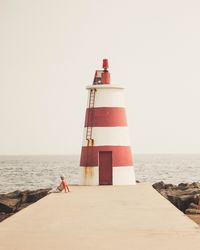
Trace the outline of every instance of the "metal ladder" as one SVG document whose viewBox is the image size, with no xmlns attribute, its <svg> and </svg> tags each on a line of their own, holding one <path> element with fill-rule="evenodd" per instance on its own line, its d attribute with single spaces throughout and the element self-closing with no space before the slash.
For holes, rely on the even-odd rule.
<svg viewBox="0 0 200 250">
<path fill-rule="evenodd" d="M 94 88 L 90 89 L 89 103 L 88 110 L 88 115 L 87 120 L 88 126 L 89 124 L 90 122 L 90 126 L 87 127 L 86 132 L 87 147 L 88 146 L 93 146 L 94 142 L 94 139 L 92 137 L 92 123 L 93 111 L 95 100 L 96 89 Z"/>
</svg>

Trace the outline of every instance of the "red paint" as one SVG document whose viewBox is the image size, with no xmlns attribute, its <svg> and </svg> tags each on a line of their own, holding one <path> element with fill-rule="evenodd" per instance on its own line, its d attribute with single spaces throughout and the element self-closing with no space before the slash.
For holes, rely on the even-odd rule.
<svg viewBox="0 0 200 250">
<path fill-rule="evenodd" d="M 109 66 L 108 59 L 103 59 L 103 68 L 107 69 Z"/>
<path fill-rule="evenodd" d="M 109 66 L 108 59 L 103 59 L 103 67 L 104 69 L 101 75 L 101 83 L 104 84 L 110 84 L 110 74 L 108 70 L 107 70 Z"/>
<path fill-rule="evenodd" d="M 86 112 L 85 123 L 85 127 L 110 127 L 123 126 L 127 126 L 127 122 L 125 110 L 124 108 L 114 107 L 101 107 L 97 108 L 87 108 Z"/>
<path fill-rule="evenodd" d="M 100 151 L 112 151 L 112 163 L 113 167 L 118 166 L 132 166 L 133 164 L 131 149 L 131 147 L 129 146 L 84 146 L 82 149 L 81 155 L 80 166 L 98 166 L 99 164 L 98 159 L 98 155 Z"/>
<path fill-rule="evenodd" d="M 110 84 L 110 73 L 106 70 L 105 72 L 104 70 L 101 76 L 102 85 L 103 84 Z"/>
<path fill-rule="evenodd" d="M 112 152 L 110 151 L 100 151 L 99 154 L 99 185 L 112 185 Z"/>
</svg>

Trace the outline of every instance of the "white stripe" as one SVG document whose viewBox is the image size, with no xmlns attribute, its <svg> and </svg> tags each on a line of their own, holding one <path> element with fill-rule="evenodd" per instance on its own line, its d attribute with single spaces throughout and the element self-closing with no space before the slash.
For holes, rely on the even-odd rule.
<svg viewBox="0 0 200 250">
<path fill-rule="evenodd" d="M 130 139 L 128 127 L 93 127 L 92 130 L 92 137 L 94 140 L 94 146 L 102 146 L 106 145 L 115 146 L 130 146 Z M 83 139 L 82 145 L 85 146 L 87 146 L 86 134 L 87 128 L 84 128 Z"/>
<path fill-rule="evenodd" d="M 99 168 L 98 166 L 96 167 L 80 167 L 80 185 L 93 185 L 91 186 L 95 185 L 99 185 Z"/>
<path fill-rule="evenodd" d="M 124 86 L 123 86 L 119 84 L 101 84 L 97 85 L 90 85 L 86 86 L 86 89 L 124 89 Z"/>
<path fill-rule="evenodd" d="M 136 184 L 135 179 L 135 175 L 133 166 L 125 166 L 119 167 L 113 167 L 113 185 L 134 185 Z"/>
<path fill-rule="evenodd" d="M 119 167 L 114 167 L 112 168 L 113 174 L 112 172 L 113 178 L 113 185 L 134 185 L 136 184 L 135 179 L 135 175 L 133 166 L 123 166 Z M 88 185 L 90 186 L 99 185 L 99 167 L 97 166 L 93 167 L 80 167 L 80 185 Z"/>
<path fill-rule="evenodd" d="M 117 88 L 109 89 L 111 88 L 100 88 L 102 89 L 97 89 L 97 91 L 95 93 L 95 98 L 94 107 L 125 107 L 124 100 L 124 94 L 123 89 Z M 89 107 L 89 101 L 90 91 L 89 91 L 87 107 Z"/>
</svg>

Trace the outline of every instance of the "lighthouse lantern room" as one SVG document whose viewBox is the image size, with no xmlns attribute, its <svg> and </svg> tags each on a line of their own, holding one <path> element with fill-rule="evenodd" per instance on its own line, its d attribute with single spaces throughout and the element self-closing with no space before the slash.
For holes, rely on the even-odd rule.
<svg viewBox="0 0 200 250">
<path fill-rule="evenodd" d="M 135 185 L 135 177 L 128 129 L 124 101 L 124 88 L 120 85 L 110 83 L 110 74 L 108 70 L 108 59 L 103 59 L 103 69 L 95 72 L 93 84 L 86 87 L 88 91 L 88 100 L 85 118 L 84 131 L 81 154 L 80 165 L 80 185 Z"/>
</svg>

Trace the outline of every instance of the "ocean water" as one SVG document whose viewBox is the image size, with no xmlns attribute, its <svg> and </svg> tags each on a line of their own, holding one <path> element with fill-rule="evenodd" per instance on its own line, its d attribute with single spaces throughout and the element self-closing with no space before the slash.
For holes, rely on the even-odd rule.
<svg viewBox="0 0 200 250">
<path fill-rule="evenodd" d="M 79 156 L 0 156 L 0 193 L 4 193 L 16 190 L 24 190 L 28 189 L 32 190 L 42 188 L 55 187 L 59 182 L 59 175 L 64 174 L 69 184 L 78 184 L 79 178 Z M 160 181 L 176 184 L 182 182 L 187 182 L 200 181 L 200 155 L 164 155 L 156 154 L 148 155 L 142 154 L 134 156 L 134 163 L 136 179 L 142 182 L 147 182 L 154 183 Z"/>
</svg>

